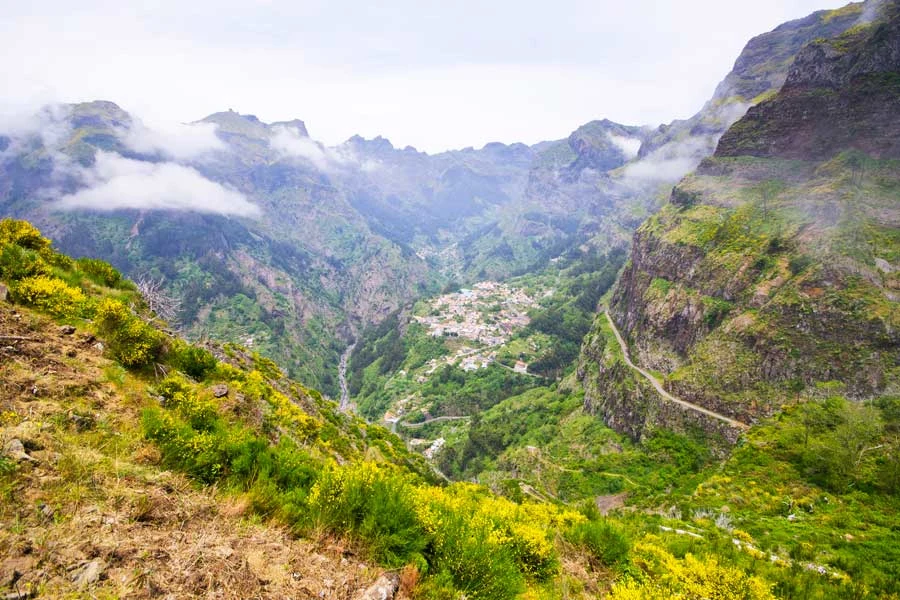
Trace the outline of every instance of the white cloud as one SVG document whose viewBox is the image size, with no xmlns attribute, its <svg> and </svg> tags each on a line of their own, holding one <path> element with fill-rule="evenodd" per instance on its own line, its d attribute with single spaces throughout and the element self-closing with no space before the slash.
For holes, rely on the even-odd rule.
<svg viewBox="0 0 900 600">
<path fill-rule="evenodd" d="M 202 0 L 189 4 L 167 0 L 135 6 L 92 0 L 76 3 L 59 0 L 36 0 L 29 2 L 0 2 L 0 34 L 9 48 L 16 48 L 15 60 L 0 60 L 0 86 L 9 102 L 48 96 L 60 101 L 112 100 L 144 116 L 178 120 L 197 118 L 230 106 L 256 114 L 266 122 L 303 118 L 329 146 L 355 135 L 387 135 L 399 148 L 409 144 L 430 152 L 497 141 L 530 143 L 561 138 L 588 121 L 605 117 L 624 123 L 658 123 L 693 114 L 711 94 L 750 37 L 815 9 L 844 4 L 846 0 L 760 0 L 736 20 L 732 3 L 710 0 L 680 3 L 567 0 L 551 11 L 545 2 L 397 2 L 386 6 L 324 1 L 262 3 Z"/>
<path fill-rule="evenodd" d="M 380 170 L 383 166 L 381 162 L 373 159 L 366 159 L 360 164 L 360 168 L 362 172 L 368 173 L 372 173 Z"/>
<path fill-rule="evenodd" d="M 116 154 L 99 151 L 94 166 L 81 172 L 83 181 L 88 187 L 72 194 L 66 195 L 55 204 L 62 210 L 87 210 L 110 211 L 121 209 L 164 210 L 187 211 L 249 217 L 260 216 L 260 208 L 248 201 L 243 194 L 207 179 L 194 169 L 173 163 L 153 163 L 127 159 Z"/>
<path fill-rule="evenodd" d="M 65 119 L 65 107 L 57 104 L 49 104 L 36 112 L 34 107 L 24 108 L 18 108 L 11 111 L 0 111 L 0 135 L 7 135 L 12 141 L 11 148 L 15 149 L 20 144 L 31 138 L 38 138 L 43 145 L 48 148 L 55 148 L 71 134 L 71 128 Z"/>
<path fill-rule="evenodd" d="M 646 182 L 674 182 L 695 169 L 702 159 L 712 153 L 718 140 L 718 136 L 696 136 L 681 142 L 671 142 L 655 150 L 645 157 L 626 166 L 623 171 L 624 177 L 637 183 Z"/>
<path fill-rule="evenodd" d="M 270 146 L 277 151 L 287 156 L 306 159 L 321 171 L 332 171 L 343 166 L 347 166 L 354 162 L 351 157 L 323 145 L 302 134 L 294 128 L 283 126 L 277 126 L 273 128 L 274 134 L 270 140 Z"/>
<path fill-rule="evenodd" d="M 631 159 L 637 156 L 641 145 L 641 140 L 636 138 L 631 138 L 608 133 L 609 140 L 622 151 L 627 159 Z"/>
<path fill-rule="evenodd" d="M 168 157 L 180 160 L 195 159 L 216 150 L 223 150 L 227 147 L 216 135 L 217 126 L 212 123 L 196 123 L 192 124 L 176 123 L 162 121 L 149 127 L 136 118 L 130 127 L 122 133 L 122 140 L 130 149 L 144 153 L 160 153 Z"/>
</svg>

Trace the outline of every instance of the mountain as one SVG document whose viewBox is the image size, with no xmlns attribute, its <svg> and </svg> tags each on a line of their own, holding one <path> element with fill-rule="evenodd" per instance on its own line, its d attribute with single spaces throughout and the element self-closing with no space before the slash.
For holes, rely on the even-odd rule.
<svg viewBox="0 0 900 600">
<path fill-rule="evenodd" d="M 475 255 L 482 270 L 469 274 L 476 279 L 500 278 L 538 300 L 528 312 L 531 322 L 521 330 L 508 329 L 504 344 L 495 349 L 500 371 L 436 376 L 434 361 L 453 363 L 456 354 L 476 351 L 452 337 L 442 345 L 428 341 L 429 332 L 406 322 L 428 317 L 450 323 L 441 306 L 448 302 L 458 308 L 468 301 L 449 295 L 428 299 L 364 335 L 350 360 L 350 387 L 361 411 L 369 418 L 404 415 L 408 422 L 427 417 L 460 417 L 496 404 L 528 387 L 539 387 L 572 373 L 580 344 L 589 331 L 598 302 L 611 286 L 636 228 L 670 199 L 673 184 L 713 150 L 720 137 L 751 105 L 774 95 L 787 78 L 790 61 L 809 42 L 852 29 L 876 3 L 852 4 L 837 11 L 821 11 L 757 37 L 748 43 L 710 101 L 693 118 L 660 129 L 629 127 L 605 120 L 588 123 L 563 140 L 535 145 L 528 179 L 518 200 L 497 205 L 498 220 L 456 244 L 464 259 Z M 615 428 L 639 439 L 644 421 L 651 418 L 642 410 L 632 410 L 635 427 L 621 422 L 617 412 L 598 408 L 602 403 L 628 405 L 628 393 L 603 387 L 586 395 L 588 410 L 601 413 Z M 490 328 L 490 302 L 476 303 L 462 317 L 473 327 L 482 320 Z M 512 368 L 518 360 L 528 365 L 529 373 L 548 379 L 517 381 L 503 366 Z M 739 431 L 730 427 L 727 420 L 744 416 L 730 413 L 712 421 L 724 424 L 725 436 L 733 440 Z M 728 308 L 726 302 L 707 298 L 709 320 Z M 653 400 L 657 393 L 649 381 L 640 377 L 631 383 Z M 643 248 L 638 245 L 617 289 L 623 289 Z M 469 478 L 478 472 L 466 466 L 472 456 L 448 470 Z M 657 268 L 661 274 L 680 272 L 680 256 Z M 510 266 L 528 256 L 534 261 L 525 270 L 508 272 Z M 460 452 L 465 440 L 455 435 L 446 452 Z M 594 357 L 581 363 L 582 375 L 599 361 Z M 660 323 L 660 331 L 670 331 L 672 323 Z M 460 429 L 460 424 L 445 422 L 446 428 Z M 506 262 L 491 260 L 502 251 Z M 637 362 L 658 370 L 656 363 Z M 602 371 L 595 380 L 607 383 Z M 630 373 L 622 361 L 623 376 Z"/>
<path fill-rule="evenodd" d="M 631 155 L 611 140 L 636 146 L 644 130 L 604 121 L 585 125 L 565 140 L 532 146 L 495 144 L 431 155 L 409 148 L 395 149 L 389 140 L 353 138 L 331 149 L 311 139 L 303 121 L 269 123 L 230 110 L 214 114 L 173 132 L 152 130 L 110 101 L 48 107 L 16 130 L 4 134 L 0 163 L 0 206 L 5 215 L 28 218 L 55 236 L 64 251 L 80 256 L 103 256 L 132 277 L 159 280 L 181 302 L 179 321 L 193 338 L 209 336 L 247 344 L 289 366 L 290 372 L 337 394 L 336 372 L 340 351 L 368 324 L 377 324 L 396 309 L 449 280 L 470 282 L 486 276 L 502 277 L 536 268 L 596 233 L 601 202 L 606 213 L 618 211 L 597 187 L 605 169 L 621 166 Z"/>
<path fill-rule="evenodd" d="M 799 51 L 779 92 L 752 108 L 722 136 L 715 153 L 673 189 L 668 204 L 635 232 L 631 257 L 609 302 L 609 314 L 627 341 L 633 362 L 650 371 L 682 405 L 662 398 L 646 377 L 627 364 L 606 315 L 598 315 L 593 333 L 585 342 L 579 373 L 586 390 L 585 406 L 616 429 L 638 439 L 657 427 L 698 428 L 733 441 L 741 430 L 727 419 L 749 425 L 781 410 L 784 405 L 828 391 L 859 401 L 871 401 L 895 393 L 900 352 L 897 270 L 898 140 L 900 7 L 894 2 L 867 5 L 874 18 L 863 20 L 834 38 L 815 38 Z"/>
</svg>

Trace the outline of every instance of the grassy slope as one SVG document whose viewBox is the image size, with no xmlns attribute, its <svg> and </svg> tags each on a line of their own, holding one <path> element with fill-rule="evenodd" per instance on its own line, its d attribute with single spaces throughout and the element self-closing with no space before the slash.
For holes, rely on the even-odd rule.
<svg viewBox="0 0 900 600">
<path fill-rule="evenodd" d="M 0 556 L 0 584 L 6 592 L 36 593 L 43 597 L 154 597 L 164 593 L 182 597 L 206 597 L 209 592 L 224 598 L 245 598 L 259 595 L 283 597 L 310 593 L 331 599 L 368 586 L 381 570 L 358 559 L 343 560 L 341 542 L 327 538 L 312 542 L 295 539 L 283 525 L 256 517 L 246 499 L 195 486 L 187 477 L 164 469 L 159 450 L 145 439 L 140 425 L 141 411 L 148 405 L 147 380 L 103 357 L 87 328 L 66 336 L 52 320 L 25 308 L 0 303 L 0 332 L 29 339 L 20 341 L 5 340 L 0 360 L 0 438 L 5 442 L 20 439 L 32 460 L 17 463 L 0 458 Z M 102 565 L 99 581 L 81 585 L 74 580 L 94 561 Z M 16 571 L 22 578 L 10 585 Z"/>
</svg>

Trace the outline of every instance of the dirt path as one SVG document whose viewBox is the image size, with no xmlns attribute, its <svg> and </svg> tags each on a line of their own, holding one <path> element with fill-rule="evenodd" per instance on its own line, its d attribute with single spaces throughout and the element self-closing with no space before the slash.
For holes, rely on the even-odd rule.
<svg viewBox="0 0 900 600">
<path fill-rule="evenodd" d="M 622 351 L 624 360 L 629 367 L 639 373 L 652 384 L 655 389 L 663 398 L 687 408 L 714 418 L 724 422 L 734 427 L 745 430 L 748 429 L 748 425 L 723 415 L 697 405 L 682 400 L 675 397 L 665 390 L 660 381 L 649 372 L 634 364 L 629 357 L 629 350 L 608 311 L 604 312 Z"/>
</svg>

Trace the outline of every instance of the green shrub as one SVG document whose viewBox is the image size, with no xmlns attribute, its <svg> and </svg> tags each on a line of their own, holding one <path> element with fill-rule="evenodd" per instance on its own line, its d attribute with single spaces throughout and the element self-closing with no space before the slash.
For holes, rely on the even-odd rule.
<svg viewBox="0 0 900 600">
<path fill-rule="evenodd" d="M 95 320 L 99 334 L 106 339 L 111 356 L 126 367 L 136 367 L 148 365 L 156 359 L 162 351 L 165 341 L 164 335 L 135 316 L 128 307 L 116 300 L 105 298 L 97 308 Z"/>
<path fill-rule="evenodd" d="M 108 263 L 99 259 L 87 258 L 80 258 L 75 261 L 78 270 L 84 273 L 96 283 L 109 287 L 118 287 L 121 283 L 123 279 L 121 273 Z"/>
<path fill-rule="evenodd" d="M 38 229 L 26 221 L 11 219 L 0 220 L 0 244 L 12 244 L 17 245 L 23 248 L 40 252 L 44 252 L 49 250 L 51 243 L 48 239 L 43 237 Z"/>
<path fill-rule="evenodd" d="M 58 317 L 70 317 L 81 316 L 87 307 L 87 298 L 81 290 L 68 285 L 62 280 L 44 275 L 25 278 L 18 282 L 13 289 L 13 297 L 15 301 L 28 305 Z"/>
<path fill-rule="evenodd" d="M 11 474 L 15 472 L 17 468 L 17 463 L 13 460 L 9 458 L 4 456 L 0 456 L 0 476 L 3 476 Z"/>
<path fill-rule="evenodd" d="M 403 475 L 396 471 L 382 468 L 371 462 L 361 462 L 344 466 L 332 465 L 323 471 L 319 479 L 310 491 L 309 502 L 311 514 L 315 523 L 333 531 L 348 533 L 360 540 L 369 548 L 375 559 L 388 566 L 396 567 L 420 558 L 426 542 L 425 533 L 416 518 L 411 486 Z"/>
<path fill-rule="evenodd" d="M 789 268 L 792 274 L 796 275 L 804 271 L 813 263 L 813 259 L 811 257 L 804 255 L 798 255 L 791 258 L 789 262 Z"/>
<path fill-rule="evenodd" d="M 145 437 L 155 442 L 161 451 L 166 465 L 179 468 L 204 483 L 210 484 L 215 482 L 226 473 L 225 457 L 221 450 L 221 440 L 214 431 L 196 432 L 190 424 L 180 419 L 174 413 L 157 409 L 147 409 L 143 415 L 143 425 Z"/>
<path fill-rule="evenodd" d="M 493 542 L 490 527 L 476 523 L 466 518 L 457 511 L 442 509 L 439 513 L 440 528 L 434 532 L 434 539 L 429 550 L 429 561 L 437 572 L 449 573 L 457 590 L 472 600 L 506 600 L 514 598 L 524 589 L 524 579 L 511 553 L 508 549 Z"/>
<path fill-rule="evenodd" d="M 157 392 L 165 401 L 165 406 L 176 411 L 194 430 L 207 431 L 212 429 L 218 417 L 215 406 L 212 401 L 199 398 L 193 389 L 180 376 L 170 375 L 161 381 L 155 388 Z"/>
<path fill-rule="evenodd" d="M 5 244 L 0 247 L 0 279 L 11 282 L 20 280 L 24 278 L 50 274 L 51 269 L 38 253 L 13 244 Z"/>
<path fill-rule="evenodd" d="M 624 532 L 606 520 L 596 520 L 576 524 L 565 532 L 565 537 L 569 542 L 586 550 L 600 563 L 607 566 L 611 566 L 622 562 L 627 558 L 630 548 L 630 544 L 628 538 Z"/>
<path fill-rule="evenodd" d="M 217 362 L 214 356 L 208 351 L 202 348 L 179 341 L 174 344 L 169 353 L 171 364 L 184 373 L 198 380 L 202 380 L 209 374 L 216 370 Z"/>
</svg>

